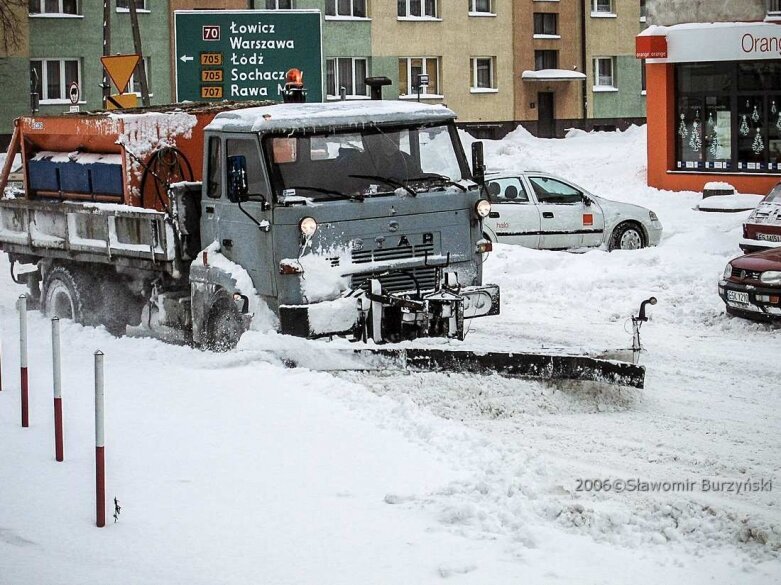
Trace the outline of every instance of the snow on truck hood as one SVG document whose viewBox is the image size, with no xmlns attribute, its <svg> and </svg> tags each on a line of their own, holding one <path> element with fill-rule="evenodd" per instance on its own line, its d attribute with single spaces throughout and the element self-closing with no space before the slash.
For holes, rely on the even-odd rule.
<svg viewBox="0 0 781 585">
<path fill-rule="evenodd" d="M 440 105 L 432 105 L 387 100 L 343 101 L 327 103 L 281 104 L 256 107 L 219 113 L 205 129 L 214 130 L 245 132 L 281 132 L 302 129 L 314 130 L 341 127 L 405 124 L 412 122 L 443 122 L 455 119 L 456 115 L 452 110 Z"/>
</svg>

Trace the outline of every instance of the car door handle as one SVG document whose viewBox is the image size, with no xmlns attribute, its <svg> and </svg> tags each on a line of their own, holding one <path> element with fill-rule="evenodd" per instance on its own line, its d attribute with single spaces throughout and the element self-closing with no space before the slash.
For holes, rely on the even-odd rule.
<svg viewBox="0 0 781 585">
<path fill-rule="evenodd" d="M 226 248 L 231 248 L 233 245 L 233 241 L 230 239 L 223 239 L 222 242 L 222 246 Z"/>
<path fill-rule="evenodd" d="M 554 213 L 552 212 L 543 212 L 542 215 L 543 218 L 554 218 Z"/>
<path fill-rule="evenodd" d="M 500 216 L 499 212 L 498 212 L 493 211 L 489 212 L 489 218 L 500 218 Z"/>
<path fill-rule="evenodd" d="M 206 213 L 209 214 L 214 214 L 215 208 L 211 206 L 207 206 L 206 209 Z"/>
</svg>

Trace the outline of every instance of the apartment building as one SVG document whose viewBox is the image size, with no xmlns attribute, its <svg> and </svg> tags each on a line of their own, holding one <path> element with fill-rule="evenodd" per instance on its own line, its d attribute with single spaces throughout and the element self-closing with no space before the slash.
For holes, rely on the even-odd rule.
<svg viewBox="0 0 781 585">
<path fill-rule="evenodd" d="M 664 189 L 700 191 L 708 181 L 724 181 L 747 193 L 765 193 L 778 181 L 781 174 L 781 72 L 779 25 L 781 18 L 781 2 L 777 0 L 743 0 L 739 2 L 704 0 L 692 5 L 678 0 L 648 0 L 648 20 L 666 27 L 646 30 L 637 37 L 635 56 L 646 59 L 648 114 L 648 183 Z"/>
<path fill-rule="evenodd" d="M 393 82 L 385 93 L 385 97 L 445 104 L 458 113 L 460 123 L 479 136 L 497 136 L 514 127 L 513 70 L 513 2 L 509 0 L 404 0 L 388 1 L 374 0 L 371 7 L 372 31 L 372 74 L 386 76 Z M 421 74 L 427 77 L 427 86 L 419 83 Z"/>
<path fill-rule="evenodd" d="M 610 130 L 617 128 L 622 129 L 633 123 L 644 124 L 646 112 L 646 95 L 643 62 L 635 59 L 635 38 L 646 25 L 645 0 L 582 0 L 585 36 L 585 64 L 587 72 L 587 112 L 589 128 Z"/>
<path fill-rule="evenodd" d="M 581 14 L 578 2 L 551 0 L 533 0 L 526 2 L 514 2 L 513 48 L 514 62 L 514 109 L 515 119 L 534 134 L 544 137 L 563 136 L 566 128 L 575 125 L 584 117 L 583 84 L 585 77 L 582 62 Z"/>
</svg>

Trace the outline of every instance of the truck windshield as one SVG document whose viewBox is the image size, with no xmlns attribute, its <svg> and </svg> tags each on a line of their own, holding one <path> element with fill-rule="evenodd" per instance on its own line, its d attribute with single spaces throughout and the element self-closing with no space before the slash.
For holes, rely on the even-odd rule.
<svg viewBox="0 0 781 585">
<path fill-rule="evenodd" d="M 775 186 L 765 198 L 764 201 L 766 202 L 781 203 L 781 182 Z"/>
<path fill-rule="evenodd" d="M 297 136 L 268 136 L 263 140 L 277 197 L 295 195 L 315 199 L 361 198 L 374 195 L 393 193 L 399 187 L 412 194 L 422 191 L 445 188 L 470 176 L 455 131 L 448 124 L 427 127 L 382 129 L 376 127 L 344 132 L 316 133 Z"/>
</svg>

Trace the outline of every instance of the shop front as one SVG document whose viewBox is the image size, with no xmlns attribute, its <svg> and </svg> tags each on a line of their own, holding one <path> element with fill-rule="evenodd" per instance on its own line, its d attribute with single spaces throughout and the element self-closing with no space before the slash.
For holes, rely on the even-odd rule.
<svg viewBox="0 0 781 585">
<path fill-rule="evenodd" d="M 771 23 L 703 23 L 649 28 L 638 36 L 636 56 L 646 60 L 646 78 L 648 133 L 648 185 L 673 190 L 702 190 L 706 183 L 716 181 L 730 183 L 743 193 L 765 193 L 781 179 L 781 26 Z"/>
</svg>

